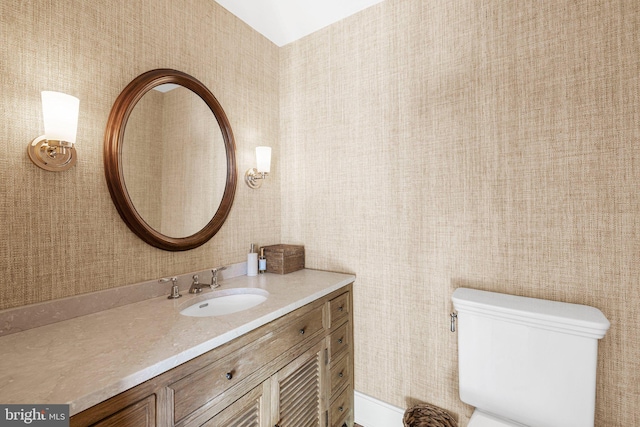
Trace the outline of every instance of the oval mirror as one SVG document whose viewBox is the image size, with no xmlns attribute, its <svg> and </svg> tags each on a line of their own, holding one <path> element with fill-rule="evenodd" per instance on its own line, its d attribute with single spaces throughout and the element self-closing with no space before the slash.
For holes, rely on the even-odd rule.
<svg viewBox="0 0 640 427">
<path fill-rule="evenodd" d="M 107 125 L 104 148 L 105 174 L 112 199 L 121 217 L 131 230 L 146 242 L 161 249 L 175 251 L 192 249 L 205 243 L 219 230 L 230 212 L 235 193 L 237 178 L 234 140 L 230 125 L 224 111 L 212 93 L 199 81 L 185 73 L 168 69 L 159 69 L 144 73 L 132 81 L 117 98 L 111 111 Z"/>
</svg>

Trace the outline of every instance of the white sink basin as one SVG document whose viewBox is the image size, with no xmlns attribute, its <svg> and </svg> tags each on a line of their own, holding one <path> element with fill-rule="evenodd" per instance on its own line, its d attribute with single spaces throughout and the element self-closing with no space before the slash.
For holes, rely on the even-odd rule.
<svg viewBox="0 0 640 427">
<path fill-rule="evenodd" d="M 202 317 L 221 316 L 242 311 L 256 306 L 267 300 L 269 293 L 263 289 L 247 288 L 236 288 L 227 290 L 213 292 L 207 297 L 196 302 L 180 311 L 181 315 L 196 317 Z"/>
</svg>

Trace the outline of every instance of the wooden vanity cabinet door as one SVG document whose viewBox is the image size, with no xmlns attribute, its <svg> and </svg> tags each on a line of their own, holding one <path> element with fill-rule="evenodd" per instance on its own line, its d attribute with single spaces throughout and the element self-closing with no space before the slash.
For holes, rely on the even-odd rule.
<svg viewBox="0 0 640 427">
<path fill-rule="evenodd" d="M 137 403 L 123 409 L 93 425 L 95 427 L 156 427 L 156 395 L 151 395 Z"/>
<path fill-rule="evenodd" d="M 320 427 L 325 425 L 324 421 L 326 404 L 325 393 L 325 341 L 322 340 L 271 377 L 271 421 L 270 426 L 286 427 L 315 426 Z"/>
<path fill-rule="evenodd" d="M 69 421 L 70 427 L 85 427 L 89 426 L 96 427 L 149 427 L 162 426 L 166 423 L 163 415 L 167 407 L 163 393 L 154 381 L 149 381 L 134 388 L 115 396 L 71 417 Z"/>
<path fill-rule="evenodd" d="M 204 423 L 201 427 L 267 427 L 269 422 L 270 398 L 269 400 L 270 391 L 269 382 L 268 381 L 256 387 L 251 391 L 223 410 L 210 420 Z"/>
</svg>

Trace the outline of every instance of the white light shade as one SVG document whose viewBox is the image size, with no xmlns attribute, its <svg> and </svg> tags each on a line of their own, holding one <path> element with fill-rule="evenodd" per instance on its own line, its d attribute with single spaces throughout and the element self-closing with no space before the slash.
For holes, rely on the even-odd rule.
<svg viewBox="0 0 640 427">
<path fill-rule="evenodd" d="M 41 91 L 42 100 L 44 125 L 45 131 L 45 136 L 47 140 L 53 140 L 64 141 L 75 144 L 76 140 L 77 127 L 79 108 L 79 99 L 70 95 L 58 92 L 48 91 Z"/>
<path fill-rule="evenodd" d="M 257 146 L 256 149 L 256 157 L 257 165 L 256 169 L 260 172 L 270 173 L 271 155 L 271 147 L 263 146 Z"/>
</svg>

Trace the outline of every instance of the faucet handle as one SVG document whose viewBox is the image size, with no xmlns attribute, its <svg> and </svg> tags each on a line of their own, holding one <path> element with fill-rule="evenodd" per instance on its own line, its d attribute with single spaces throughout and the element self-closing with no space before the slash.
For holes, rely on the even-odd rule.
<svg viewBox="0 0 640 427">
<path fill-rule="evenodd" d="M 219 267 L 211 269 L 212 274 L 210 287 L 211 289 L 216 288 L 219 286 L 217 282 L 218 276 L 217 277 L 218 272 L 226 269 L 228 267 L 224 266 L 221 266 L 223 267 Z"/>
<path fill-rule="evenodd" d="M 196 274 L 192 276 L 193 280 L 193 284 L 199 284 L 199 278 L 197 274 Z"/>
<path fill-rule="evenodd" d="M 179 292 L 179 288 L 177 284 L 177 277 L 172 277 L 168 278 L 162 278 L 158 280 L 161 283 L 165 283 L 170 281 L 172 282 L 172 286 L 171 293 L 168 297 L 168 299 L 176 299 L 181 297 L 182 296 Z"/>
</svg>

